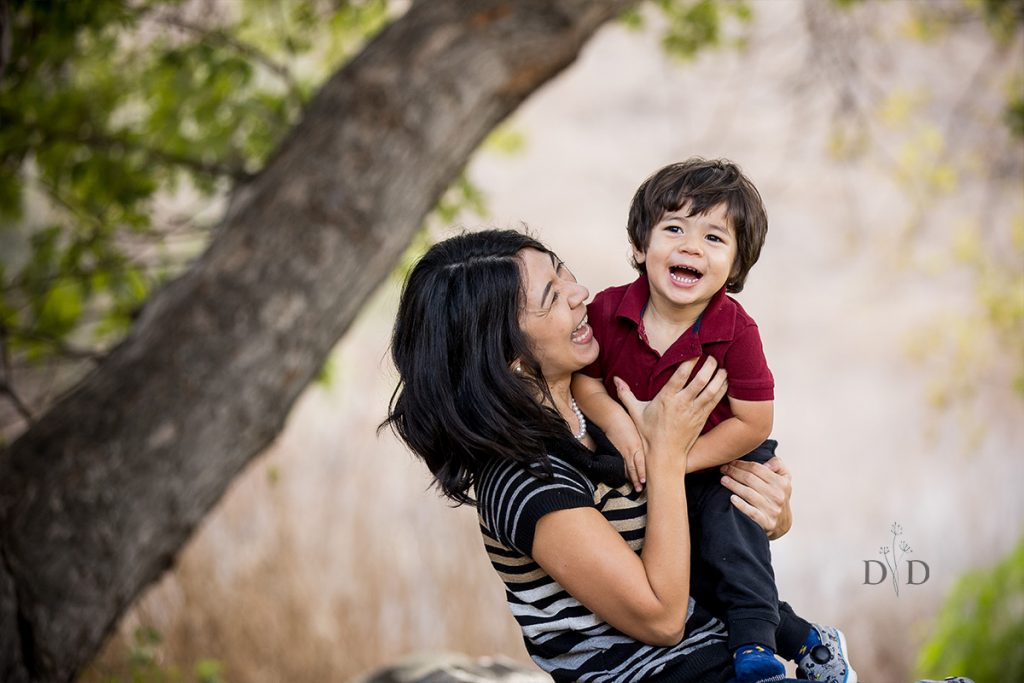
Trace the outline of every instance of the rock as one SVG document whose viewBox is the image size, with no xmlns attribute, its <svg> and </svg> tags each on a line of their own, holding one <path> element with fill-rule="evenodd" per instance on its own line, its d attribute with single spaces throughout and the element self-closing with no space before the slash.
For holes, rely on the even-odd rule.
<svg viewBox="0 0 1024 683">
<path fill-rule="evenodd" d="M 551 683 L 552 678 L 533 667 L 520 664 L 504 657 L 485 657 L 474 659 L 457 653 L 430 653 L 409 657 L 389 666 L 355 679 L 352 683 L 486 683 L 493 682 L 514 683 Z"/>
</svg>

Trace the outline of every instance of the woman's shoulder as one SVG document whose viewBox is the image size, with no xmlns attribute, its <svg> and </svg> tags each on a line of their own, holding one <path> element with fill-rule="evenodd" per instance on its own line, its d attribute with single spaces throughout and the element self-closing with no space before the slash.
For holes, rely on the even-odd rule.
<svg viewBox="0 0 1024 683">
<path fill-rule="evenodd" d="M 478 504 L 495 500 L 551 488 L 568 488 L 593 492 L 594 484 L 583 471 L 560 454 L 548 452 L 543 459 L 529 464 L 502 458 L 493 458 L 486 463 L 479 473 L 476 482 Z"/>
<path fill-rule="evenodd" d="M 545 465 L 526 465 L 514 461 L 494 459 L 483 468 L 476 480 L 476 506 L 481 526 L 499 542 L 525 555 L 530 555 L 536 523 L 545 515 L 558 510 L 594 506 L 596 486 L 580 469 L 556 455 L 548 455 Z"/>
<path fill-rule="evenodd" d="M 621 456 L 600 428 L 588 422 L 588 430 L 596 445 L 596 452 L 589 452 L 579 443 L 574 440 L 547 440 L 543 457 L 528 463 L 497 457 L 489 458 L 477 473 L 475 487 L 478 501 L 493 501 L 501 495 L 510 495 L 519 491 L 531 491 L 552 486 L 586 491 L 592 495 L 598 484 L 603 483 L 615 487 L 620 486 L 626 482 L 624 463 Z"/>
</svg>

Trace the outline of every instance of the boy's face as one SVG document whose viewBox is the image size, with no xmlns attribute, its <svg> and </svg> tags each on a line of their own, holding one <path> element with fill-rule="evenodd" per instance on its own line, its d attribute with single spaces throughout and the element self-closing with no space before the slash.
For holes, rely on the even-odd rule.
<svg viewBox="0 0 1024 683">
<path fill-rule="evenodd" d="M 657 305 L 689 309 L 697 315 L 717 291 L 725 285 L 730 276 L 737 251 L 735 230 L 724 203 L 716 205 L 705 214 L 686 217 L 690 206 L 688 201 L 677 211 L 665 213 L 652 230 L 646 251 L 641 253 L 634 249 L 634 257 L 638 263 L 644 263 L 650 284 L 651 297 Z"/>
</svg>

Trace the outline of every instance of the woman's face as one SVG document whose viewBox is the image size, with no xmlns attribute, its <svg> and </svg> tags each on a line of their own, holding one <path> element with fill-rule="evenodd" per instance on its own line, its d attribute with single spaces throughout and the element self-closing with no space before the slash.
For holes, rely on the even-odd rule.
<svg viewBox="0 0 1024 683">
<path fill-rule="evenodd" d="M 524 270 L 526 298 L 524 310 L 520 314 L 520 326 L 531 342 L 533 352 L 540 364 L 544 377 L 550 383 L 566 377 L 597 360 L 599 347 L 587 322 L 585 301 L 589 298 L 589 291 L 577 282 L 572 274 L 554 254 L 527 248 L 518 253 Z"/>
</svg>

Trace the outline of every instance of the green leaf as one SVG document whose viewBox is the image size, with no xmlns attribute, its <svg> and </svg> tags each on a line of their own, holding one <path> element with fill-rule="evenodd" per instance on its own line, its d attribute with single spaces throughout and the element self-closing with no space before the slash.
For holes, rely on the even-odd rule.
<svg viewBox="0 0 1024 683">
<path fill-rule="evenodd" d="M 76 324 L 83 313 L 84 294 L 82 285 L 79 281 L 70 279 L 63 279 L 57 281 L 44 296 L 37 316 L 36 325 L 37 329 L 44 334 L 59 339 L 64 337 Z"/>
<path fill-rule="evenodd" d="M 642 13 L 636 8 L 629 8 L 622 13 L 619 17 L 619 21 L 629 29 L 635 31 L 642 30 L 646 25 Z"/>
<path fill-rule="evenodd" d="M 726 41 L 726 28 L 729 21 L 734 20 L 741 24 L 749 24 L 753 18 L 753 11 L 749 3 L 743 0 L 656 0 L 655 6 L 659 8 L 669 23 L 662 37 L 662 47 L 669 55 L 684 61 L 693 61 L 703 50 L 727 44 L 739 47 L 746 46 L 745 36 L 732 36 Z"/>
<path fill-rule="evenodd" d="M 338 370 L 337 363 L 333 355 L 329 355 L 326 359 L 315 377 L 315 382 L 322 387 L 328 389 L 335 384 L 337 378 Z"/>
<path fill-rule="evenodd" d="M 484 145 L 485 149 L 493 151 L 509 156 L 513 156 L 521 153 L 525 150 L 526 144 L 526 138 L 523 133 L 506 124 L 500 126 L 491 132 L 485 140 Z"/>
<path fill-rule="evenodd" d="M 458 218 L 467 213 L 482 217 L 486 217 L 487 212 L 485 196 L 478 186 L 474 183 L 464 174 L 459 176 L 442 197 L 428 221 L 438 221 L 445 225 L 450 225 L 456 222 Z"/>
<path fill-rule="evenodd" d="M 195 671 L 196 677 L 199 683 L 223 683 L 222 673 L 223 665 L 218 661 L 211 659 L 202 659 L 196 664 Z"/>
<path fill-rule="evenodd" d="M 921 652 L 918 664 L 919 676 L 935 678 L 950 675 L 968 675 L 978 683 L 1000 683 L 1024 680 L 1024 648 L 1019 647 L 1024 640 L 1024 537 L 1005 559 L 990 569 L 971 572 L 961 577 L 946 599 L 937 621 L 934 633 Z"/>
</svg>

